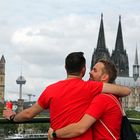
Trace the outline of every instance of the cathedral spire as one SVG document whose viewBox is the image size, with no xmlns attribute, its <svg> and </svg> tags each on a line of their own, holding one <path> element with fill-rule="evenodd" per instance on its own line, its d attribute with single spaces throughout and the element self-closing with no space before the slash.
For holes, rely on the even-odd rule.
<svg viewBox="0 0 140 140">
<path fill-rule="evenodd" d="M 119 17 L 119 23 L 118 28 L 116 41 L 115 48 L 116 51 L 121 51 L 121 53 L 124 49 L 123 38 L 122 32 L 121 19 L 121 14 Z"/>
<path fill-rule="evenodd" d="M 91 69 L 92 69 L 95 63 L 100 59 L 105 59 L 110 60 L 110 54 L 107 48 L 106 47 L 105 38 L 104 31 L 103 18 L 103 14 L 101 14 L 101 19 L 99 33 L 98 37 L 97 46 L 94 50 L 92 57 L 91 64 Z"/>
<path fill-rule="evenodd" d="M 97 49 L 105 49 L 106 47 L 105 39 L 104 30 L 103 17 L 103 13 L 101 13 L 101 19 L 99 32 L 97 45 Z"/>
<path fill-rule="evenodd" d="M 138 65 L 138 56 L 137 47 L 136 45 L 136 49 L 135 56 L 134 65 Z"/>
<path fill-rule="evenodd" d="M 129 67 L 128 56 L 126 52 L 126 50 L 124 50 L 123 37 L 122 33 L 121 20 L 121 16 L 119 16 L 119 22 L 117 34 L 115 47 L 115 51 L 114 49 L 112 53 L 111 60 L 113 61 L 117 68 L 118 72 L 118 76 L 122 76 L 125 77 L 129 76 Z"/>
<path fill-rule="evenodd" d="M 133 77 L 135 81 L 136 81 L 139 76 L 139 67 L 140 67 L 138 63 L 138 58 L 137 45 L 136 47 L 135 58 L 133 68 Z"/>
</svg>

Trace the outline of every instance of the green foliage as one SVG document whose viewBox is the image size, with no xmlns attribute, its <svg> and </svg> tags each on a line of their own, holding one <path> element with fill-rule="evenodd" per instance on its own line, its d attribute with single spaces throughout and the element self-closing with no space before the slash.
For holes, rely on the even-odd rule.
<svg viewBox="0 0 140 140">
<path fill-rule="evenodd" d="M 138 112 L 134 110 L 126 110 L 126 114 L 128 117 L 129 118 L 135 118 L 140 119 L 140 112 Z"/>
<path fill-rule="evenodd" d="M 134 110 L 128 110 L 127 109 L 126 114 L 128 117 L 129 118 L 135 118 L 140 119 L 140 112 L 138 112 Z M 132 126 L 134 129 L 136 133 L 140 134 L 140 125 L 132 125 Z"/>
<path fill-rule="evenodd" d="M 0 127 L 2 129 L 4 129 L 4 135 L 8 135 L 11 134 L 9 135 L 16 133 L 17 133 L 17 131 L 18 125 L 16 124 L 2 124 Z"/>
<path fill-rule="evenodd" d="M 2 117 L 2 114 L 4 106 L 1 102 L 0 104 L 0 117 Z"/>
<path fill-rule="evenodd" d="M 48 123 L 39 123 L 35 124 L 24 124 L 24 127 L 25 131 L 31 129 L 33 129 L 31 130 L 35 133 L 40 133 L 38 132 L 42 133 L 46 133 L 48 130 L 50 126 L 50 124 Z"/>
</svg>

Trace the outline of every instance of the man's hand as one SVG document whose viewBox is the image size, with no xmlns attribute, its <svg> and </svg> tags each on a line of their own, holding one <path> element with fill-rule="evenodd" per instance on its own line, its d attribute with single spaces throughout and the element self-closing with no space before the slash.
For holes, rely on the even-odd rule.
<svg viewBox="0 0 140 140">
<path fill-rule="evenodd" d="M 3 117 L 9 120 L 10 120 L 10 116 L 16 114 L 16 113 L 12 111 L 13 110 L 6 108 L 8 109 L 3 110 Z"/>
<path fill-rule="evenodd" d="M 53 140 L 52 134 L 54 130 L 51 128 L 49 128 L 48 133 L 48 140 Z"/>
</svg>

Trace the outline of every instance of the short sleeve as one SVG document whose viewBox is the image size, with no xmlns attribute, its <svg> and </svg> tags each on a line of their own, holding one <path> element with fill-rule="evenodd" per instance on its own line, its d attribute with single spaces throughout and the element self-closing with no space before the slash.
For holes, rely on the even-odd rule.
<svg viewBox="0 0 140 140">
<path fill-rule="evenodd" d="M 49 105 L 51 98 L 49 95 L 48 89 L 46 88 L 42 93 L 39 98 L 38 100 L 38 104 L 44 109 L 46 109 L 50 106 Z"/>
<path fill-rule="evenodd" d="M 94 93 L 94 97 L 95 96 L 102 92 L 103 87 L 103 83 L 101 82 L 90 81 L 92 80 L 89 81 L 90 85 L 90 91 L 93 95 Z"/>
<path fill-rule="evenodd" d="M 92 101 L 89 107 L 86 111 L 86 114 L 88 114 L 93 117 L 97 119 L 99 119 L 104 113 L 106 109 L 107 105 L 105 99 L 104 95 L 103 97 L 102 94 L 98 95 L 97 95 Z"/>
</svg>

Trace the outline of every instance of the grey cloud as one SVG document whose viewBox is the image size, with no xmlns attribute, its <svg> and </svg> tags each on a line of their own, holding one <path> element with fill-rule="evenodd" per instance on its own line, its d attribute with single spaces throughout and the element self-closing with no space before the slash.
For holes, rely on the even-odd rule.
<svg viewBox="0 0 140 140">
<path fill-rule="evenodd" d="M 46 51 L 46 53 L 42 51 L 43 52 L 37 53 L 33 53 L 35 54 L 28 52 L 30 53 L 23 54 L 25 53 L 21 54 L 22 60 L 23 60 L 30 64 L 31 63 L 39 66 L 43 66 L 43 67 L 52 65 L 53 67 L 53 65 L 57 66 L 58 65 L 63 64 L 64 60 L 64 55 L 63 57 L 62 53 L 55 53 L 51 52 L 53 53 L 47 53 Z"/>
<path fill-rule="evenodd" d="M 23 61 L 24 75 L 27 80 L 27 84 L 24 88 L 29 91 L 40 91 L 47 85 L 51 83 L 64 78 L 65 77 L 64 62 L 65 56 L 69 53 L 73 51 L 84 51 L 87 59 L 87 63 L 88 69 L 90 66 L 91 56 L 95 47 L 96 47 L 100 22 L 100 15 L 102 11 L 104 15 L 105 36 L 106 38 L 106 44 L 110 51 L 110 52 L 114 49 L 115 45 L 118 23 L 118 17 L 120 13 L 122 16 L 122 26 L 124 42 L 124 46 L 128 53 L 131 72 L 134 58 L 135 48 L 137 42 L 138 48 L 138 53 L 140 48 L 139 45 L 140 44 L 139 27 L 140 20 L 139 15 L 139 10 L 140 4 L 139 0 L 120 0 L 116 1 L 104 0 L 93 1 L 89 0 L 86 1 L 82 0 L 46 0 L 42 1 L 38 0 L 12 0 L 14 1 L 9 0 L 1 1 L 0 10 L 1 17 L 0 22 L 0 34 L 1 52 L 5 52 L 7 58 L 6 71 L 6 90 L 9 88 L 19 90 L 15 82 L 16 79 L 20 73 L 20 61 Z M 17 35 L 15 39 L 18 42 L 11 42 L 13 33 L 17 31 L 26 28 L 27 26 L 34 30 L 27 32 L 26 36 L 21 36 L 19 40 L 17 39 L 21 33 L 21 32 Z M 25 37 L 23 41 L 23 37 Z"/>
</svg>

